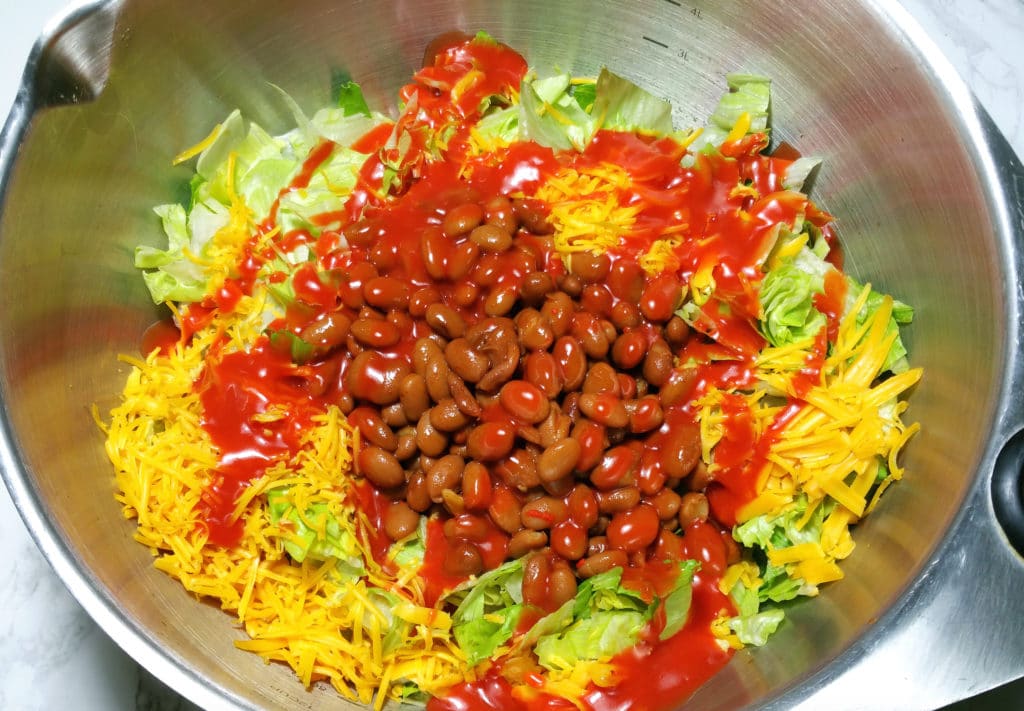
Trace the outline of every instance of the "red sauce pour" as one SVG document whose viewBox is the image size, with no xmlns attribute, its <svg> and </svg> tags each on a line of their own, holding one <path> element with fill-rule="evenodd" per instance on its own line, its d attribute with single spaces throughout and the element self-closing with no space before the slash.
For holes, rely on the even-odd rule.
<svg viewBox="0 0 1024 711">
<path fill-rule="evenodd" d="M 209 542 L 228 547 L 237 544 L 242 534 L 241 520 L 231 521 L 237 497 L 250 481 L 262 475 L 269 466 L 297 449 L 304 430 L 310 426 L 312 415 L 322 411 L 322 406 L 308 394 L 295 374 L 295 367 L 287 357 L 277 353 L 264 342 L 248 352 L 235 352 L 208 359 L 206 369 L 195 385 L 203 406 L 202 424 L 220 453 L 215 480 L 204 493 L 200 507 L 209 533 Z M 289 416 L 271 422 L 261 422 L 255 419 L 273 408 L 287 409 Z"/>
</svg>

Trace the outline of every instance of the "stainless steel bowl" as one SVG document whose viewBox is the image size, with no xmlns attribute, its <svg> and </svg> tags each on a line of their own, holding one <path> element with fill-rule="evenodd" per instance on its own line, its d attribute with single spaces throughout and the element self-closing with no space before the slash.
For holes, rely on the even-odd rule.
<svg viewBox="0 0 1024 711">
<path fill-rule="evenodd" d="M 392 108 L 396 90 L 417 66 L 426 42 L 441 31 L 485 29 L 524 52 L 532 64 L 595 72 L 604 63 L 675 102 L 678 123 L 698 123 L 714 105 L 727 71 L 758 72 L 774 78 L 775 136 L 826 159 L 814 191 L 820 203 L 837 216 L 851 271 L 916 306 L 918 316 L 909 334 L 913 361 L 926 369 L 907 416 L 924 426 L 906 452 L 907 477 L 856 531 L 857 553 L 843 565 L 847 578 L 794 609 L 785 628 L 764 648 L 742 652 L 692 699 L 693 708 L 934 708 L 1024 675 L 1024 564 L 1016 551 L 1024 540 L 1019 478 L 1024 454 L 1024 366 L 1021 359 L 1024 169 L 939 53 L 904 12 L 884 0 L 788 3 L 697 0 L 586 1 L 372 0 L 238 1 L 125 0 L 87 4 L 71 12 L 38 43 L 0 144 L 3 192 L 0 219 L 0 466 L 15 501 L 45 555 L 84 607 L 121 646 L 165 682 L 207 708 L 353 708 L 329 690 L 304 691 L 289 671 L 232 648 L 239 634 L 225 614 L 195 600 L 154 568 L 112 498 L 112 473 L 89 407 L 105 412 L 115 402 L 126 374 L 116 355 L 136 350 L 143 328 L 158 317 L 130 260 L 134 245 L 161 239 L 150 206 L 182 197 L 189 169 L 171 167 L 168 159 L 236 107 L 272 129 L 285 129 L 289 115 L 268 83 L 280 85 L 309 110 L 328 101 L 331 74 L 342 70 L 361 80 L 373 105 Z"/>
</svg>

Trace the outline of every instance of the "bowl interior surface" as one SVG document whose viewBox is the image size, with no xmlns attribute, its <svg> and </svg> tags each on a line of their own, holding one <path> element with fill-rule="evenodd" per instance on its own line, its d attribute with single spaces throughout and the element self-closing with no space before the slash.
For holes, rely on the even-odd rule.
<svg viewBox="0 0 1024 711">
<path fill-rule="evenodd" d="M 289 129 L 289 113 L 272 84 L 282 87 L 309 112 L 329 102 L 331 78 L 345 72 L 361 83 L 373 108 L 394 111 L 397 88 L 409 79 L 431 37 L 452 29 L 487 31 L 522 52 L 532 65 L 595 75 L 603 64 L 673 102 L 677 125 L 700 125 L 718 100 L 730 70 L 772 77 L 774 137 L 825 159 L 812 196 L 838 219 L 840 236 L 852 274 L 916 307 L 908 338 L 912 362 L 926 369 L 906 418 L 923 426 L 906 453 L 907 476 L 856 531 L 857 552 L 842 566 L 847 578 L 791 610 L 787 623 L 765 648 L 743 651 L 693 699 L 694 708 L 723 709 L 764 701 L 826 665 L 862 635 L 912 581 L 956 514 L 986 443 L 1000 384 L 1006 315 L 1002 298 L 1003 260 L 974 158 L 958 133 L 952 107 L 927 67 L 892 23 L 871 3 L 621 2 L 610 0 L 547 2 L 309 0 L 303 3 L 151 0 L 122 4 L 113 33 L 109 82 L 95 101 L 40 110 L 32 119 L 9 178 L 0 223 L 0 386 L 21 469 L 10 474 L 27 482 L 52 535 L 66 545 L 80 595 L 98 595 L 123 616 L 124 627 L 112 634 L 131 652 L 147 649 L 160 667 L 183 670 L 232 704 L 264 708 L 357 708 L 327 688 L 306 692 L 290 672 L 232 647 L 241 634 L 226 614 L 189 596 L 178 584 L 152 568 L 151 553 L 132 540 L 132 527 L 113 498 L 113 475 L 91 407 L 105 415 L 116 402 L 128 370 L 117 354 L 137 354 L 143 329 L 159 317 L 131 260 L 134 246 L 163 240 L 152 205 L 186 199 L 190 167 L 171 167 L 171 157 L 200 139 L 235 107 L 273 132 Z"/>
</svg>

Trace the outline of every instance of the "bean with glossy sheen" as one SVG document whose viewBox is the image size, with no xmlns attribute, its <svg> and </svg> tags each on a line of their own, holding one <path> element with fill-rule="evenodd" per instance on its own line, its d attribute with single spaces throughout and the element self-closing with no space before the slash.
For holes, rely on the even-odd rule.
<svg viewBox="0 0 1024 711">
<path fill-rule="evenodd" d="M 676 427 L 671 431 L 663 445 L 662 454 L 662 463 L 666 475 L 671 478 L 682 478 L 691 472 L 699 460 L 702 452 L 700 430 L 697 425 L 687 423 Z"/>
<path fill-rule="evenodd" d="M 523 492 L 528 492 L 541 484 L 537 471 L 535 451 L 529 448 L 517 448 L 509 456 L 499 461 L 495 468 L 495 472 L 508 486 Z"/>
<path fill-rule="evenodd" d="M 454 338 L 445 348 L 444 354 L 451 370 L 452 370 L 467 382 L 476 383 L 486 374 L 490 367 L 490 363 L 488 357 L 474 349 L 470 343 L 464 338 Z"/>
<path fill-rule="evenodd" d="M 590 252 L 579 252 L 571 254 L 570 263 L 570 270 L 587 283 L 595 283 L 603 281 L 608 275 L 611 265 L 611 260 L 606 253 L 597 254 Z"/>
<path fill-rule="evenodd" d="M 398 343 L 402 336 L 396 326 L 388 321 L 376 318 L 361 318 L 353 322 L 350 328 L 350 333 L 363 345 L 373 348 L 387 348 Z"/>
<path fill-rule="evenodd" d="M 583 393 L 579 399 L 579 407 L 582 413 L 595 422 L 610 428 L 625 428 L 629 423 L 629 416 L 621 399 L 610 393 Z"/>
<path fill-rule="evenodd" d="M 633 303 L 622 300 L 617 302 L 613 307 L 610 316 L 612 322 L 620 331 L 640 325 L 642 321 L 642 317 L 637 306 Z"/>
<path fill-rule="evenodd" d="M 644 360 L 643 369 L 643 375 L 648 383 L 656 387 L 660 387 L 666 383 L 674 367 L 674 358 L 670 348 L 664 340 L 658 338 L 650 347 Z"/>
<path fill-rule="evenodd" d="M 628 556 L 623 550 L 606 550 L 592 555 L 581 561 L 577 568 L 578 575 L 583 578 L 589 578 L 617 567 L 625 567 L 628 563 Z"/>
<path fill-rule="evenodd" d="M 674 348 L 678 349 L 686 343 L 690 334 L 690 327 L 682 318 L 674 315 L 665 326 L 664 333 L 666 341 Z"/>
<path fill-rule="evenodd" d="M 555 289 L 554 281 L 548 273 L 544 272 L 532 272 L 525 277 L 520 288 L 520 295 L 522 300 L 526 303 L 532 306 L 537 306 L 543 304 L 545 297 Z"/>
<path fill-rule="evenodd" d="M 558 363 L 550 353 L 542 350 L 538 350 L 529 353 L 523 361 L 523 371 L 524 379 L 536 387 L 549 399 L 555 399 L 562 390 L 562 380 Z"/>
<path fill-rule="evenodd" d="M 536 552 L 526 559 L 523 568 L 522 592 L 524 603 L 546 609 L 548 605 L 547 595 L 548 591 L 548 580 L 551 569 L 550 562 L 547 555 L 543 552 Z"/>
<path fill-rule="evenodd" d="M 441 299 L 441 295 L 437 288 L 432 286 L 425 286 L 419 288 L 412 292 L 409 299 L 408 310 L 409 314 L 419 319 L 424 316 L 428 307 L 432 304 L 439 302 Z"/>
<path fill-rule="evenodd" d="M 348 316 L 338 310 L 320 315 L 300 332 L 300 338 L 314 347 L 314 354 L 323 355 L 343 344 L 348 336 L 352 321 Z"/>
<path fill-rule="evenodd" d="M 430 422 L 439 432 L 452 433 L 464 427 L 470 422 L 470 418 L 461 410 L 454 399 L 448 398 L 437 403 L 429 412 Z"/>
<path fill-rule="evenodd" d="M 547 610 L 552 611 L 559 609 L 562 605 L 574 598 L 577 592 L 577 583 L 575 574 L 564 561 L 560 561 L 553 566 L 549 576 L 548 589 L 548 605 Z"/>
<path fill-rule="evenodd" d="M 484 209 L 476 203 L 464 203 L 453 208 L 447 212 L 442 221 L 442 229 L 448 237 L 456 238 L 468 233 L 482 222 L 484 218 Z"/>
<path fill-rule="evenodd" d="M 492 495 L 492 487 L 490 474 L 486 466 L 477 461 L 468 461 L 463 472 L 462 493 L 466 508 L 470 510 L 485 510 L 490 506 Z"/>
<path fill-rule="evenodd" d="M 499 394 L 499 401 L 502 407 L 512 416 L 531 424 L 539 423 L 547 417 L 550 407 L 550 403 L 546 396 L 537 386 L 523 380 L 514 380 L 503 384 Z"/>
<path fill-rule="evenodd" d="M 482 462 L 496 461 L 505 457 L 511 452 L 514 444 L 515 436 L 514 430 L 506 424 L 499 422 L 485 422 L 473 428 L 468 437 L 467 444 L 469 455 L 472 459 Z"/>
<path fill-rule="evenodd" d="M 679 494 L 670 489 L 663 489 L 655 495 L 646 499 L 646 502 L 653 506 L 657 512 L 660 520 L 667 521 L 674 519 L 677 515 L 681 504 L 681 498 Z"/>
<path fill-rule="evenodd" d="M 548 536 L 544 531 L 525 529 L 518 532 L 510 538 L 508 548 L 508 554 L 511 559 L 516 559 L 522 557 L 528 553 L 543 548 L 548 543 Z"/>
<path fill-rule="evenodd" d="M 422 231 L 420 245 L 421 258 L 424 266 L 430 277 L 436 281 L 442 281 L 446 275 L 446 264 L 450 255 L 452 247 L 450 240 L 444 235 L 440 227 L 430 225 Z"/>
<path fill-rule="evenodd" d="M 479 549 L 473 542 L 461 539 L 452 543 L 446 553 L 443 565 L 445 572 L 451 575 L 460 576 L 467 576 L 481 573 L 484 565 L 482 555 Z"/>
<path fill-rule="evenodd" d="M 513 241 L 511 233 L 499 225 L 487 223 L 474 228 L 469 235 L 469 239 L 481 249 L 486 252 L 497 253 L 504 252 L 511 248 Z"/>
<path fill-rule="evenodd" d="M 360 448 L 357 458 L 358 471 L 376 486 L 386 489 L 397 487 L 405 483 L 405 473 L 397 459 L 389 452 L 379 447 L 373 445 Z"/>
<path fill-rule="evenodd" d="M 593 485 L 600 490 L 609 490 L 633 483 L 635 470 L 639 462 L 639 457 L 636 449 L 628 445 L 619 445 L 604 452 L 600 462 L 590 473 L 590 480 Z"/>
<path fill-rule="evenodd" d="M 609 393 L 617 396 L 621 396 L 621 387 L 618 376 L 619 375 L 609 363 L 594 363 L 586 373 L 582 386 L 582 393 Z"/>
<path fill-rule="evenodd" d="M 379 411 L 370 407 L 357 407 L 349 414 L 348 421 L 351 425 L 359 429 L 362 439 L 370 444 L 374 445 L 393 453 L 398 446 L 398 438 L 392 430 L 384 421 Z"/>
<path fill-rule="evenodd" d="M 582 448 L 578 440 L 571 438 L 567 438 L 559 441 L 546 448 L 540 455 L 537 462 L 538 475 L 543 482 L 553 482 L 568 477 L 574 470 L 582 455 Z"/>
<path fill-rule="evenodd" d="M 585 530 L 590 530 L 596 523 L 599 515 L 598 500 L 595 492 L 583 483 L 575 485 L 567 498 L 567 504 L 569 517 Z"/>
<path fill-rule="evenodd" d="M 425 381 L 422 376 L 416 373 L 410 373 L 403 378 L 399 386 L 399 400 L 409 421 L 417 421 L 430 407 L 430 400 Z"/>
<path fill-rule="evenodd" d="M 482 518 L 474 514 L 461 513 L 444 522 L 443 529 L 445 536 L 450 540 L 461 538 L 479 543 L 485 541 L 491 529 L 488 523 Z"/>
<path fill-rule="evenodd" d="M 491 290 L 484 302 L 484 311 L 488 316 L 495 317 L 504 316 L 510 312 L 514 306 L 518 298 L 518 292 L 514 287 L 508 286 L 501 286 Z"/>
<path fill-rule="evenodd" d="M 574 561 L 583 557 L 587 551 L 588 538 L 585 529 L 571 520 L 567 520 L 556 525 L 550 531 L 550 544 L 554 552 L 568 560 Z"/>
<path fill-rule="evenodd" d="M 517 533 L 522 528 L 521 521 L 521 505 L 519 501 L 510 489 L 504 486 L 496 486 L 493 491 L 491 503 L 488 508 L 488 514 L 494 524 L 501 530 L 510 535 Z"/>
<path fill-rule="evenodd" d="M 709 515 L 709 503 L 707 498 L 703 493 L 693 492 L 688 492 L 682 496 L 680 502 L 678 510 L 678 519 L 680 527 L 685 529 L 696 521 L 706 521 Z"/>
<path fill-rule="evenodd" d="M 663 424 L 664 414 L 659 396 L 647 395 L 635 401 L 633 408 L 629 415 L 629 423 L 630 431 L 635 434 L 641 434 L 655 430 Z"/>
<path fill-rule="evenodd" d="M 534 530 L 545 530 L 565 520 L 568 514 L 566 503 L 559 498 L 551 496 L 543 496 L 525 504 L 521 511 L 521 521 L 524 527 Z"/>
<path fill-rule="evenodd" d="M 449 340 L 462 337 L 466 330 L 466 324 L 464 319 L 457 311 L 442 303 L 435 303 L 428 306 L 425 315 L 425 319 L 432 329 Z"/>
<path fill-rule="evenodd" d="M 518 219 L 514 214 L 511 202 L 507 197 L 501 196 L 496 196 L 484 204 L 485 217 L 486 223 L 500 227 L 511 235 L 515 233 L 518 228 Z"/>
<path fill-rule="evenodd" d="M 681 285 L 677 277 L 669 273 L 662 273 L 653 279 L 645 288 L 639 302 L 640 311 L 648 320 L 656 322 L 666 322 L 673 317 L 674 312 L 679 306 L 683 297 Z"/>
<path fill-rule="evenodd" d="M 571 326 L 574 308 L 571 296 L 559 290 L 549 294 L 542 305 L 540 311 L 548 320 L 557 339 L 567 334 Z"/>
<path fill-rule="evenodd" d="M 620 368 L 628 370 L 634 368 L 644 360 L 647 349 L 647 343 L 642 333 L 638 331 L 628 331 L 618 336 L 612 346 L 611 356 L 614 363 Z"/>
<path fill-rule="evenodd" d="M 452 247 L 445 266 L 445 275 L 451 282 L 458 282 L 464 279 L 472 270 L 475 266 L 481 250 L 478 245 L 471 241 L 466 241 Z"/>
<path fill-rule="evenodd" d="M 409 286 L 404 282 L 395 278 L 384 276 L 379 276 L 367 281 L 363 286 L 364 299 L 367 304 L 384 311 L 392 309 L 403 309 L 407 307 L 409 300 Z"/>
<path fill-rule="evenodd" d="M 603 514 L 614 514 L 632 509 L 640 503 L 641 497 L 639 489 L 634 486 L 625 486 L 607 491 L 600 491 L 596 492 L 599 511 Z"/>
<path fill-rule="evenodd" d="M 412 427 L 404 427 L 397 435 L 397 444 L 394 453 L 395 457 L 400 461 L 404 461 L 411 458 L 419 452 L 418 448 L 416 444 L 416 430 Z"/>
<path fill-rule="evenodd" d="M 415 533 L 419 524 L 419 514 L 415 511 L 404 501 L 394 501 L 387 506 L 383 519 L 383 527 L 385 532 L 392 541 L 398 541 Z"/>
<path fill-rule="evenodd" d="M 667 381 L 661 387 L 659 394 L 663 407 L 667 408 L 684 402 L 690 398 L 698 380 L 698 372 L 696 367 L 683 367 L 673 370 Z"/>
<path fill-rule="evenodd" d="M 577 471 L 586 472 L 592 470 L 601 460 L 608 444 L 605 428 L 599 424 L 583 418 L 574 426 L 571 437 L 579 442 L 581 450 L 580 457 L 576 465 Z"/>
<path fill-rule="evenodd" d="M 368 401 L 381 406 L 386 406 L 398 401 L 400 383 L 409 372 L 409 368 L 404 359 L 388 357 L 375 351 L 363 351 L 356 356 L 349 365 L 346 375 L 346 387 L 349 394 L 356 398 Z"/>
<path fill-rule="evenodd" d="M 642 504 L 632 509 L 615 514 L 606 532 L 610 547 L 630 553 L 641 551 L 654 542 L 660 530 L 660 522 L 657 512 L 652 506 Z"/>
<path fill-rule="evenodd" d="M 581 345 L 578 340 L 570 336 L 562 336 L 556 342 L 551 353 L 557 362 L 565 391 L 569 392 L 579 389 L 587 375 L 587 360 Z"/>
<path fill-rule="evenodd" d="M 436 503 L 441 503 L 443 499 L 443 493 L 445 489 L 455 490 L 459 486 L 465 466 L 464 458 L 454 454 L 449 454 L 438 459 L 427 473 L 427 484 L 431 499 Z"/>
<path fill-rule="evenodd" d="M 528 351 L 548 350 L 554 340 L 554 333 L 550 323 L 546 317 L 534 308 L 525 308 L 515 317 L 515 323 L 518 329 L 518 337 L 523 348 Z"/>
<path fill-rule="evenodd" d="M 410 476 L 408 484 L 406 488 L 406 500 L 409 506 L 415 511 L 422 513 L 428 510 L 433 503 L 431 499 L 427 483 L 426 475 L 421 471 L 417 471 Z"/>
<path fill-rule="evenodd" d="M 436 457 L 440 456 L 447 450 L 448 444 L 448 439 L 446 435 L 438 430 L 432 425 L 429 411 L 422 413 L 417 425 L 416 442 L 419 450 L 428 457 Z"/>
</svg>

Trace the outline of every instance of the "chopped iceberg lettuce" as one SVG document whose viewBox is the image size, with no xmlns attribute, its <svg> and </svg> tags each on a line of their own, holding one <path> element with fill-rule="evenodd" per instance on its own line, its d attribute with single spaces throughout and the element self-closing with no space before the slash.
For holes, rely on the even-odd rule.
<svg viewBox="0 0 1024 711">
<path fill-rule="evenodd" d="M 816 507 L 810 518 L 801 525 L 808 506 L 807 496 L 801 495 L 789 506 L 780 513 L 760 515 L 734 527 L 733 537 L 746 547 L 763 551 L 783 548 L 806 543 L 821 543 L 823 520 L 836 504 L 829 497 Z M 808 584 L 801 578 L 791 576 L 785 567 L 774 566 L 765 560 L 760 576 L 763 581 L 758 590 L 758 595 L 761 601 L 771 600 L 781 602 L 802 595 L 814 595 L 817 587 Z"/>
<path fill-rule="evenodd" d="M 447 600 L 458 605 L 451 619 L 455 638 L 471 666 L 490 658 L 498 647 L 511 638 L 524 608 L 522 594 L 523 560 L 513 560 L 479 577 L 471 586 L 451 593 Z"/>
<path fill-rule="evenodd" d="M 525 78 L 520 86 L 519 123 L 520 137 L 525 140 L 532 140 L 542 145 L 561 150 L 573 149 L 582 151 L 591 140 L 595 127 L 595 122 L 592 116 L 586 113 L 572 97 L 568 91 L 571 77 L 567 74 L 531 81 Z"/>
<path fill-rule="evenodd" d="M 592 112 L 600 128 L 622 131 L 649 133 L 660 135 L 667 135 L 673 133 L 672 116 L 672 108 L 670 102 L 655 96 L 632 82 L 609 71 L 605 68 L 600 73 L 596 83 Z"/>
<path fill-rule="evenodd" d="M 422 566 L 425 558 L 426 542 L 426 528 L 427 518 L 421 515 L 415 534 L 411 535 L 406 539 L 394 543 L 389 550 L 389 557 L 402 571 L 419 570 Z"/>
<path fill-rule="evenodd" d="M 569 670 L 583 661 L 605 661 L 634 644 L 653 617 L 659 605 L 664 606 L 665 624 L 660 636 L 664 640 L 676 633 L 686 624 L 691 600 L 693 575 L 700 565 L 696 560 L 679 561 L 677 575 L 670 590 L 663 601 L 647 601 L 636 591 L 622 585 L 622 568 L 615 568 L 590 578 L 581 584 L 574 599 L 538 621 L 517 644 L 519 648 L 532 646 L 541 666 L 550 670 Z"/>
<path fill-rule="evenodd" d="M 728 620 L 729 630 L 745 645 L 763 646 L 785 618 L 784 610 L 774 606 L 764 607 L 759 592 L 759 587 L 752 588 L 747 586 L 741 578 L 734 585 L 729 594 L 735 605 L 738 614 Z"/>
<path fill-rule="evenodd" d="M 699 563 L 694 560 L 684 560 L 679 563 L 679 571 L 671 591 L 662 602 L 665 615 L 665 624 L 659 639 L 667 639 L 681 630 L 687 621 L 692 598 L 692 584 L 693 576 L 699 567 Z"/>
<path fill-rule="evenodd" d="M 280 538 L 281 544 L 292 559 L 300 563 L 307 558 L 319 561 L 337 559 L 339 570 L 358 578 L 364 568 L 359 547 L 353 535 L 341 525 L 326 503 L 318 502 L 311 504 L 301 515 L 295 504 L 292 490 L 288 487 L 278 487 L 267 491 L 268 510 L 271 522 L 276 525 L 283 524 L 291 530 Z"/>
<path fill-rule="evenodd" d="M 762 76 L 743 74 L 728 74 L 726 78 L 729 89 L 721 98 L 703 131 L 690 147 L 690 151 L 717 149 L 726 139 L 745 113 L 751 120 L 745 134 L 769 131 L 771 84 L 771 80 Z"/>
</svg>

